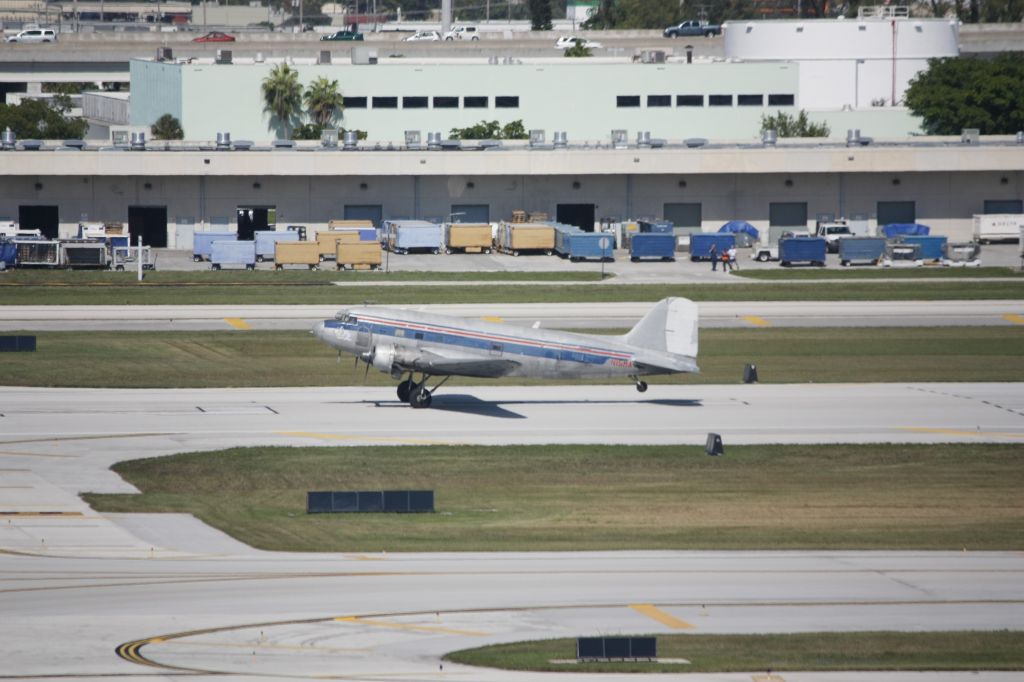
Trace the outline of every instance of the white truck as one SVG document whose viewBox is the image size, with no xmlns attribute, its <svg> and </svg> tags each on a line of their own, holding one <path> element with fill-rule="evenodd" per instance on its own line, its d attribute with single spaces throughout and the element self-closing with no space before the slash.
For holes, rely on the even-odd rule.
<svg viewBox="0 0 1024 682">
<path fill-rule="evenodd" d="M 982 244 L 998 241 L 1017 241 L 1024 229 L 1024 214 L 974 214 L 973 234 L 974 240 Z"/>
<path fill-rule="evenodd" d="M 838 221 L 834 222 L 823 222 L 818 224 L 814 235 L 825 239 L 827 244 L 827 251 L 831 253 L 837 253 L 839 248 L 839 239 L 854 236 L 847 222 L 845 221 Z"/>
<path fill-rule="evenodd" d="M 465 40 L 477 41 L 480 39 L 477 27 L 473 26 L 466 26 L 458 25 L 453 27 L 450 31 L 445 34 L 444 41 Z"/>
</svg>

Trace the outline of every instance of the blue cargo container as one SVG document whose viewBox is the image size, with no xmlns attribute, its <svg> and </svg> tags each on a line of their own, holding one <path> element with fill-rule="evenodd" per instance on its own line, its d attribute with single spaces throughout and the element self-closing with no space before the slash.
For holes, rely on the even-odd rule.
<svg viewBox="0 0 1024 682">
<path fill-rule="evenodd" d="M 575 229 L 571 230 L 556 226 L 555 237 L 555 250 L 557 254 L 574 262 L 586 260 L 613 261 L 614 236 L 602 233 L 590 233 Z M 601 247 L 604 242 L 605 248 Z"/>
<path fill-rule="evenodd" d="M 725 251 L 735 246 L 736 242 L 734 234 L 716 233 L 694 233 L 690 238 L 690 256 L 692 261 L 705 260 L 710 260 L 710 248 L 711 244 L 715 244 L 716 248 L 716 258 L 721 258 L 721 254 Z"/>
<path fill-rule="evenodd" d="M 193 236 L 193 259 L 196 263 L 205 260 L 210 260 L 211 252 L 211 246 L 214 241 L 220 241 L 237 240 L 237 233 L 233 232 L 196 232 Z"/>
<path fill-rule="evenodd" d="M 674 261 L 676 238 L 673 234 L 653 233 L 642 233 L 633 236 L 630 243 L 630 258 L 634 263 L 643 259 L 658 259 L 666 261 Z"/>
<path fill-rule="evenodd" d="M 129 236 L 111 236 L 107 238 L 107 244 L 109 249 L 111 250 L 118 247 L 126 247 L 131 246 Z"/>
<path fill-rule="evenodd" d="M 210 260 L 213 270 L 219 270 L 224 266 L 243 266 L 248 270 L 254 270 L 256 261 L 256 250 L 254 241 L 223 240 L 212 241 Z"/>
<path fill-rule="evenodd" d="M 674 226 L 672 222 L 668 221 L 648 221 L 640 220 L 637 221 L 640 233 L 669 234 L 673 234 L 674 230 Z"/>
<path fill-rule="evenodd" d="M 920 255 L 920 259 L 927 261 L 938 261 L 943 259 L 945 254 L 945 249 L 948 239 L 944 236 L 902 236 L 899 241 L 908 244 L 918 244 L 921 246 Z"/>
<path fill-rule="evenodd" d="M 384 248 L 399 253 L 407 253 L 411 251 L 428 251 L 436 254 L 441 252 L 444 247 L 444 229 L 443 225 L 420 220 L 384 220 L 382 238 Z"/>
<path fill-rule="evenodd" d="M 782 266 L 788 266 L 797 262 L 807 262 L 813 265 L 824 266 L 826 259 L 827 243 L 826 239 L 817 237 L 793 237 L 780 239 L 778 244 L 779 252 L 779 259 Z"/>
<path fill-rule="evenodd" d="M 838 252 L 841 265 L 846 266 L 856 262 L 878 264 L 885 252 L 886 239 L 879 237 L 845 237 L 838 240 Z"/>
<path fill-rule="evenodd" d="M 270 230 L 266 231 L 255 231 L 254 235 L 255 249 L 257 262 L 262 262 L 266 260 L 273 260 L 275 252 L 275 244 L 278 242 L 295 242 L 299 241 L 299 233 L 296 231 L 283 231 Z"/>
<path fill-rule="evenodd" d="M 13 268 L 16 264 L 17 256 L 17 245 L 13 242 L 0 239 L 0 270 L 9 268 Z"/>
</svg>

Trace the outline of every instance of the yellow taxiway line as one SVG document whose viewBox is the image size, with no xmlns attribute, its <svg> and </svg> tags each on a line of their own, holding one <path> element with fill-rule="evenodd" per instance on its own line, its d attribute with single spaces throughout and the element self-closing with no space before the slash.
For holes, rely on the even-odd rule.
<svg viewBox="0 0 1024 682">
<path fill-rule="evenodd" d="M 224 318 L 225 322 L 232 327 L 237 330 L 249 330 L 251 329 L 250 325 L 240 318 Z"/>
<path fill-rule="evenodd" d="M 387 443 L 396 443 L 422 445 L 451 445 L 452 441 L 439 441 L 420 439 L 393 437 L 378 437 L 310 432 L 275 432 L 275 435 L 290 437 L 297 437 L 327 440 L 335 440 L 350 441 L 354 440 Z"/>
<path fill-rule="evenodd" d="M 346 616 L 333 619 L 337 622 L 355 623 L 364 625 L 423 632 L 428 632 L 468 636 L 486 636 L 488 633 L 477 631 L 453 629 L 435 626 L 430 626 L 402 623 L 398 623 L 380 620 L 370 619 L 366 619 L 354 616 Z"/>
<path fill-rule="evenodd" d="M 631 604 L 630 608 L 637 612 L 673 629 L 691 629 L 696 627 L 692 624 L 677 618 L 659 609 L 655 606 L 651 604 Z"/>
<path fill-rule="evenodd" d="M 1004 314 L 1002 318 L 1015 324 L 1019 324 L 1024 325 L 1024 315 L 1016 314 Z"/>
<path fill-rule="evenodd" d="M 746 321 L 752 325 L 756 327 L 767 327 L 772 326 L 770 322 L 758 316 L 750 315 L 746 315 L 741 318 Z"/>
<path fill-rule="evenodd" d="M 918 433 L 932 433 L 956 436 L 970 436 L 982 438 L 993 438 L 1024 439 L 1024 433 L 981 431 L 961 430 L 945 428 L 921 427 L 902 427 L 902 430 Z"/>
</svg>

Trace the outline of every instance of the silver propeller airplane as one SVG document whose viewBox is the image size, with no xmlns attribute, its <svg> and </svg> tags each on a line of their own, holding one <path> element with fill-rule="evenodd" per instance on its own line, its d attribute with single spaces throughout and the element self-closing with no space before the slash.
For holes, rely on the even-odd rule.
<svg viewBox="0 0 1024 682">
<path fill-rule="evenodd" d="M 495 378 L 510 376 L 576 379 L 618 377 L 631 377 L 638 391 L 647 391 L 647 383 L 640 376 L 700 371 L 696 363 L 698 348 L 698 314 L 696 304 L 685 298 L 666 298 L 657 303 L 627 334 L 620 336 L 600 336 L 513 326 L 458 317 L 391 308 L 361 307 L 341 310 L 334 319 L 318 322 L 311 331 L 321 341 L 362 361 L 399 381 L 398 398 L 416 408 L 430 407 L 433 392 L 452 376 Z M 431 377 L 445 377 L 431 389 L 426 386 Z"/>
</svg>

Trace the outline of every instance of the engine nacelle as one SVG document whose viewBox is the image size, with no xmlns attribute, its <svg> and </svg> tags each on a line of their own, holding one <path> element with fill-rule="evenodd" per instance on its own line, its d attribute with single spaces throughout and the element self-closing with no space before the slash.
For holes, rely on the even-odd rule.
<svg viewBox="0 0 1024 682">
<path fill-rule="evenodd" d="M 371 363 L 374 368 L 385 373 L 391 373 L 395 362 L 397 353 L 394 345 L 377 345 L 372 350 L 372 356 Z"/>
</svg>

